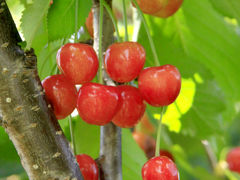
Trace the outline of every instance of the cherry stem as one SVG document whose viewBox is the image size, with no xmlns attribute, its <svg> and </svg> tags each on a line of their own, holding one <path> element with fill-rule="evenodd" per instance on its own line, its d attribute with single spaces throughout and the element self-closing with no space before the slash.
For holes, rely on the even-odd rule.
<svg viewBox="0 0 240 180">
<path fill-rule="evenodd" d="M 148 26 L 145 19 L 143 14 L 136 0 L 132 0 L 132 1 L 135 5 L 138 11 L 138 13 L 139 13 L 144 26 L 146 32 L 148 37 L 151 48 L 154 58 L 155 64 L 156 66 L 160 66 L 160 64 L 156 49 L 155 45 L 154 44 L 153 37 L 152 39 L 151 34 Z"/>
<path fill-rule="evenodd" d="M 161 133 L 162 121 L 164 109 L 164 106 L 162 106 L 160 111 L 161 111 L 160 119 L 158 124 L 157 137 L 156 143 L 155 156 L 160 156 L 160 138 L 161 140 L 160 136 L 161 138 Z"/>
<path fill-rule="evenodd" d="M 105 0 L 103 0 L 103 4 L 107 11 L 113 23 L 116 33 L 117 37 L 117 41 L 120 42 L 121 42 L 119 31 L 116 19 L 115 19 L 112 11 L 108 4 L 107 4 Z"/>
<path fill-rule="evenodd" d="M 75 156 L 76 154 L 76 147 L 75 140 L 73 132 L 73 124 L 72 117 L 73 116 L 69 115 L 69 121 L 70 133 L 71 139 L 72 147 L 74 154 Z"/>
<path fill-rule="evenodd" d="M 104 12 L 103 5 L 103 1 L 105 0 L 100 0 L 100 7 L 99 22 L 99 75 L 98 79 L 99 77 L 98 82 L 101 84 L 103 84 L 102 66 L 103 60 L 102 46 L 102 42 L 103 26 L 103 10 Z"/>
<path fill-rule="evenodd" d="M 125 0 L 122 0 L 123 8 L 124 23 L 125 31 L 125 41 L 128 41 L 129 40 L 128 35 L 128 27 L 127 18 L 126 5 Z"/>
<path fill-rule="evenodd" d="M 79 31 L 78 26 L 78 8 L 79 0 L 76 0 L 75 9 L 75 37 L 74 42 L 76 43 L 78 39 L 78 29 Z"/>
</svg>

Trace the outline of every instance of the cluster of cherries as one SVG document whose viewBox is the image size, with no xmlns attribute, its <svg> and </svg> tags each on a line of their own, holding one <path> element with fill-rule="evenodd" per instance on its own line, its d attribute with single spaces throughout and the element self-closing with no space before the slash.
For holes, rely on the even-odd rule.
<svg viewBox="0 0 240 180">
<path fill-rule="evenodd" d="M 174 102 L 178 95 L 181 87 L 181 77 L 177 68 L 171 65 L 165 65 L 157 67 L 151 67 L 143 69 L 146 57 L 145 50 L 139 43 L 133 42 L 114 43 L 105 51 L 104 66 L 107 73 L 110 78 L 121 85 L 117 86 L 109 86 L 90 82 L 97 74 L 99 63 L 97 56 L 93 48 L 87 44 L 73 43 L 69 43 L 60 48 L 57 55 L 57 64 L 62 74 L 50 76 L 43 80 L 42 82 L 47 98 L 52 106 L 57 119 L 63 119 L 72 113 L 75 108 L 77 108 L 79 115 L 85 122 L 95 125 L 104 125 L 112 121 L 116 125 L 123 128 L 130 128 L 136 125 L 144 114 L 146 106 L 145 102 L 155 107 L 166 106 Z M 161 150 L 161 156 L 152 158 L 143 166 L 142 175 L 144 180 L 161 179 L 178 180 L 178 171 L 172 157 L 167 153 Z M 147 0 L 137 0 L 141 10 L 145 13 L 161 17 L 167 17 L 175 13 L 182 3 L 183 0 L 155 0 L 151 1 Z M 82 154 L 76 156 L 80 169 L 85 180 L 98 180 L 98 168 L 96 163 L 89 155 Z M 93 17 L 91 11 L 86 21 L 86 26 L 89 33 L 93 38 Z M 138 88 L 126 84 L 138 78 Z M 75 85 L 81 85 L 78 93 Z"/>
<path fill-rule="evenodd" d="M 80 116 L 86 123 L 97 125 L 104 125 L 112 121 L 117 126 L 125 128 L 130 128 L 137 124 L 145 112 L 145 101 L 153 106 L 166 106 L 175 101 L 179 93 L 181 85 L 181 79 L 180 74 L 176 67 L 169 65 L 165 65 L 157 67 L 151 67 L 143 69 L 145 61 L 145 50 L 139 43 L 133 42 L 113 43 L 107 50 L 105 54 L 104 63 L 105 69 L 108 75 L 115 81 L 119 83 L 128 83 L 138 77 L 138 88 L 129 85 L 109 86 L 90 82 L 96 75 L 98 68 L 98 58 L 93 48 L 89 45 L 77 43 L 69 43 L 60 48 L 57 55 L 57 63 L 62 74 L 50 76 L 43 80 L 42 83 L 47 97 L 53 107 L 55 115 L 58 119 L 62 119 L 71 114 L 76 106 Z M 166 170 L 160 171 L 168 176 L 173 172 L 172 167 L 176 167 L 174 163 L 168 158 L 156 157 L 147 162 L 143 168 L 143 178 L 148 179 L 148 174 L 152 174 L 153 169 L 151 164 L 157 163 L 161 161 Z M 81 87 L 77 93 L 75 85 L 81 84 Z M 172 175 L 178 177 L 178 172 Z M 166 174 L 167 167 L 171 167 Z"/>
</svg>

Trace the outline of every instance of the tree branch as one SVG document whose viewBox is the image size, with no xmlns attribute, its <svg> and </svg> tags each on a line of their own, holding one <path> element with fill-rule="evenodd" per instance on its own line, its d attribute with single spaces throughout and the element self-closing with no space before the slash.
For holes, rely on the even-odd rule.
<svg viewBox="0 0 240 180">
<path fill-rule="evenodd" d="M 110 123 L 101 127 L 100 144 L 100 158 L 99 162 L 101 166 L 101 169 L 104 174 L 101 174 L 101 179 L 108 180 L 122 180 L 122 173 L 121 150 L 121 129 L 113 124 L 114 123 Z M 103 33 L 102 46 L 103 48 L 102 50 L 104 53 L 108 46 L 114 42 L 113 32 L 114 32 L 113 24 L 106 10 L 104 8 L 103 25 Z M 100 11 L 99 4 L 99 0 L 93 0 L 93 12 L 94 22 L 93 20 L 94 28 L 94 48 L 98 53 L 99 45 L 99 9 Z M 107 76 L 106 72 L 103 71 L 103 79 L 105 84 L 110 85 L 114 84 L 112 80 Z M 111 0 L 105 1 L 111 6 L 112 2 Z M 99 67 L 103 69 L 105 67 Z"/>
<path fill-rule="evenodd" d="M 21 40 L 7 6 L 5 0 L 0 0 L 0 113 L 2 117 L 2 125 L 12 141 L 21 159 L 21 162 L 27 173 L 30 179 L 38 180 L 47 179 L 76 179 L 81 180 L 83 179 L 76 161 L 69 144 L 63 134 L 57 120 L 54 115 L 50 105 L 47 103 L 41 83 L 37 73 L 36 58 L 32 50 L 25 53 L 17 45 Z"/>
</svg>

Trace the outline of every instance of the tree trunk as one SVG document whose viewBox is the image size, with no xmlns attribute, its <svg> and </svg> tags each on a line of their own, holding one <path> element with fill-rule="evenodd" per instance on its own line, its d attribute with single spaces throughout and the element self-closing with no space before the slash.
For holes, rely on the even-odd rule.
<svg viewBox="0 0 240 180">
<path fill-rule="evenodd" d="M 31 180 L 61 179 L 76 179 L 81 180 L 83 179 L 76 161 L 69 144 L 64 136 L 50 105 L 46 100 L 37 71 L 36 60 L 33 50 L 25 52 L 17 45 L 21 40 L 7 6 L 5 0 L 0 0 L 0 117 L 1 125 L 2 125 L 12 141 L 20 157 L 21 162 Z"/>
</svg>

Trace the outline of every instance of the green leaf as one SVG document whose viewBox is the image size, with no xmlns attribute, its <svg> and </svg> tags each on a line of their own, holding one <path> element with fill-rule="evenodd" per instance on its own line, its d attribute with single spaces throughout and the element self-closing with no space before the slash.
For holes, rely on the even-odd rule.
<svg viewBox="0 0 240 180">
<path fill-rule="evenodd" d="M 192 108 L 181 118 L 182 126 L 182 132 L 191 134 L 200 138 L 206 137 L 217 132 L 223 132 L 225 125 L 230 123 L 236 113 L 235 108 L 240 99 L 240 82 L 239 75 L 240 67 L 239 54 L 240 38 L 234 28 L 226 22 L 222 16 L 217 13 L 208 0 L 201 1 L 193 0 L 185 0 L 182 8 L 174 16 L 167 19 L 163 19 L 146 16 L 157 50 L 161 64 L 172 64 L 178 67 L 181 73 L 183 78 L 190 78 L 196 80 L 195 76 L 199 76 L 202 83 L 196 83 L 196 91 Z M 154 66 L 154 62 L 145 31 L 141 27 L 138 41 L 143 44 L 147 52 L 147 59 L 146 66 Z M 180 102 L 184 105 L 184 101 Z"/>
<path fill-rule="evenodd" d="M 64 38 L 70 37 L 75 31 L 75 8 L 76 0 L 63 0 L 65 1 L 59 0 L 55 0 L 49 11 L 48 16 L 48 20 L 49 40 L 51 41 Z M 82 26 L 83 26 L 90 10 L 92 5 L 91 1 L 81 0 L 77 0 L 79 1 L 78 12 L 78 17 L 77 15 L 78 21 L 78 29 Z"/>
<path fill-rule="evenodd" d="M 3 177 L 9 176 L 13 174 L 16 174 L 24 172 L 24 171 L 21 165 L 20 160 L 16 151 L 12 143 L 2 127 L 0 127 L 0 149 L 0 180 L 2 176 Z"/>
<path fill-rule="evenodd" d="M 21 28 L 25 39 L 27 43 L 27 49 L 30 49 L 32 46 L 35 39 L 36 35 L 41 27 L 42 27 L 42 25 L 44 18 L 48 11 L 50 0 L 44 0 L 46 1 L 40 0 L 33 0 L 35 1 L 31 4 L 27 5 L 26 9 L 23 11 L 23 15 L 21 19 Z"/>
<path fill-rule="evenodd" d="M 78 115 L 77 117 L 74 117 L 76 124 L 74 128 L 74 132 L 76 143 L 76 149 L 78 154 L 82 154 L 82 153 L 90 155 L 91 157 L 95 159 L 98 158 L 99 153 L 100 141 L 100 126 L 92 125 L 88 124 L 82 120 L 81 119 Z"/>
<path fill-rule="evenodd" d="M 37 55 L 38 55 L 38 70 L 40 77 L 41 80 L 45 78 L 50 75 L 56 74 L 57 70 L 56 55 L 58 50 L 64 42 L 63 38 L 62 40 L 54 41 L 50 43 L 43 47 Z"/>
<path fill-rule="evenodd" d="M 216 9 L 217 10 L 225 16 L 227 16 L 232 18 L 236 18 L 239 24 L 240 22 L 240 11 L 239 13 L 240 5 L 240 0 L 210 0 L 210 1 L 212 4 Z"/>
<path fill-rule="evenodd" d="M 134 140 L 131 133 L 129 129 L 126 129 L 122 128 L 122 154 L 123 174 L 123 179 L 126 180 L 141 179 L 141 171 L 142 167 L 147 160 L 147 159 L 144 153 L 139 147 Z"/>
</svg>

